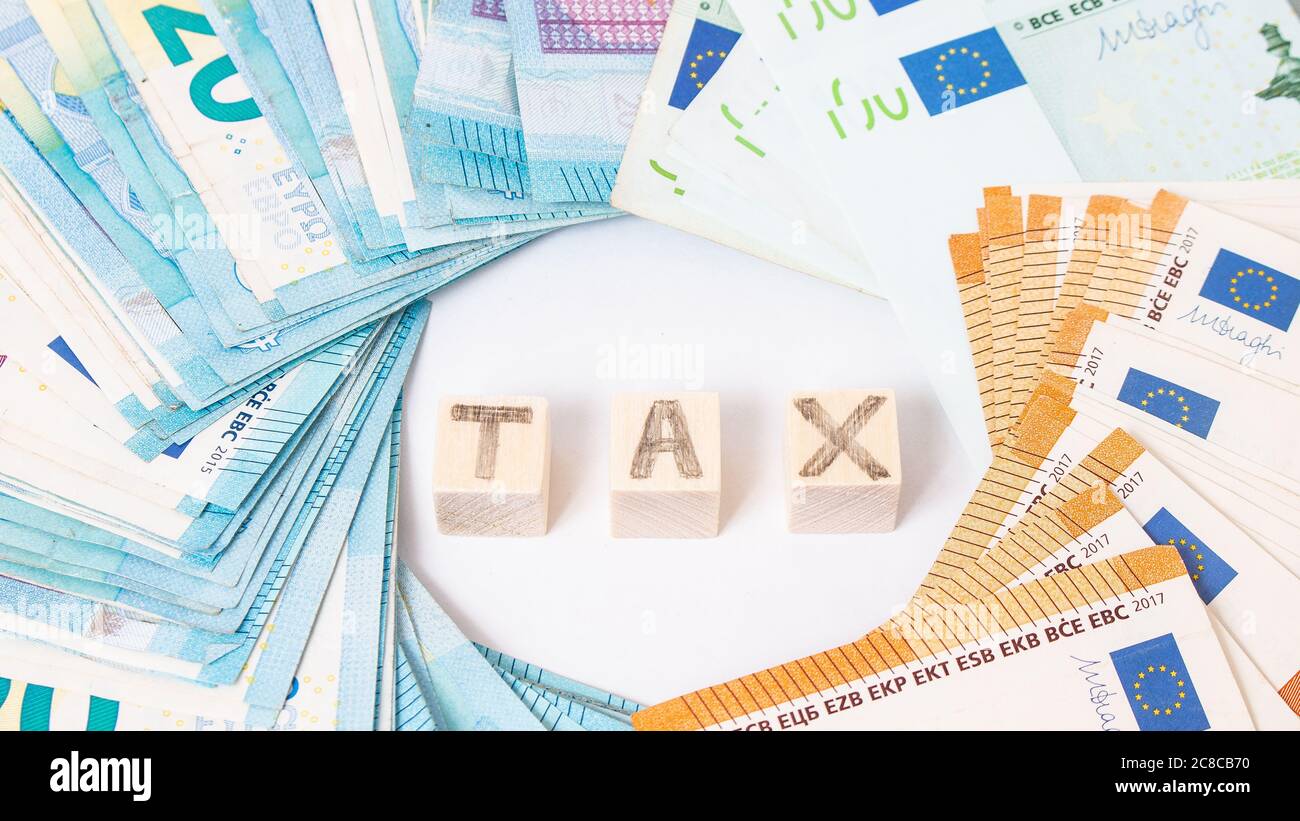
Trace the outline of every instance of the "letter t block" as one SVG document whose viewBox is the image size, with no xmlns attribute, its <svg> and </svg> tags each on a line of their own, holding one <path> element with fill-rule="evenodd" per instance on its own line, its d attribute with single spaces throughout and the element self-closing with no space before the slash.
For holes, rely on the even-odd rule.
<svg viewBox="0 0 1300 821">
<path fill-rule="evenodd" d="M 439 532 L 445 535 L 476 536 L 541 536 L 547 531 L 550 458 L 549 406 L 544 398 L 523 396 L 447 397 L 440 402 L 436 430 L 434 476 L 435 511 Z"/>
<path fill-rule="evenodd" d="M 900 494 L 901 469 L 895 397 L 890 390 L 850 390 L 842 391 L 813 391 L 794 394 L 787 408 L 785 468 L 788 488 L 787 499 L 788 527 L 791 533 L 862 533 L 887 532 L 894 529 Z"/>
<path fill-rule="evenodd" d="M 721 485 L 720 405 L 717 393 L 693 392 L 686 393 L 622 394 L 614 396 L 611 423 L 611 532 L 614 537 L 697 538 L 717 536 L 719 528 Z"/>
</svg>

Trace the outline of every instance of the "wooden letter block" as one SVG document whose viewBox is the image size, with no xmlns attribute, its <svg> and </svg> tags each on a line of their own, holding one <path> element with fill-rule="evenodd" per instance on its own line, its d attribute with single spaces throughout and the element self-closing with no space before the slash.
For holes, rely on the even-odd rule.
<svg viewBox="0 0 1300 821">
<path fill-rule="evenodd" d="M 698 538 L 716 536 L 719 528 L 721 485 L 720 405 L 717 393 L 693 392 L 686 393 L 622 394 L 614 396 L 611 423 L 611 532 L 614 537 Z"/>
<path fill-rule="evenodd" d="M 547 531 L 550 458 L 549 406 L 544 398 L 524 396 L 446 397 L 440 402 L 436 432 L 434 476 L 435 509 L 439 532 L 445 535 L 482 536 L 541 536 Z"/>
<path fill-rule="evenodd" d="M 861 533 L 886 532 L 894 529 L 900 494 L 901 470 L 895 397 L 892 391 L 851 390 L 795 393 L 787 410 L 786 457 L 788 528 L 793 533 Z"/>
</svg>

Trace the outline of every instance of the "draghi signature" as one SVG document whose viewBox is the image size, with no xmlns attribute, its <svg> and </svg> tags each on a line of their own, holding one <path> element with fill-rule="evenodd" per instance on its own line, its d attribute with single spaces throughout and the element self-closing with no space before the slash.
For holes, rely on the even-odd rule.
<svg viewBox="0 0 1300 821">
<path fill-rule="evenodd" d="M 1227 10 L 1228 4 L 1220 0 L 1205 2 L 1201 0 L 1190 0 L 1180 4 L 1178 8 L 1149 15 L 1142 9 L 1137 10 L 1136 17 L 1126 25 L 1109 30 L 1104 26 L 1099 28 L 1100 42 L 1098 61 L 1104 59 L 1107 54 L 1117 52 L 1135 42 L 1150 41 L 1170 33 L 1190 29 L 1197 47 L 1204 52 L 1210 50 L 1213 44 L 1210 33 L 1205 24 L 1205 20 Z"/>
<path fill-rule="evenodd" d="M 1110 725 L 1116 721 L 1116 717 L 1110 710 L 1110 699 L 1118 694 L 1109 690 L 1097 667 L 1102 662 L 1094 660 L 1086 660 L 1071 655 L 1072 660 L 1079 663 L 1077 670 L 1081 673 L 1088 687 L 1088 696 L 1100 721 L 1102 730 L 1118 730 Z"/>
<path fill-rule="evenodd" d="M 1242 365 L 1250 365 L 1258 356 L 1271 357 L 1282 360 L 1284 351 L 1274 348 L 1271 343 L 1274 336 L 1270 333 L 1264 336 L 1254 335 L 1237 327 L 1229 317 L 1214 313 L 1206 313 L 1198 305 L 1176 318 L 1195 326 L 1203 327 L 1220 336 L 1242 345 L 1247 350 L 1238 361 Z"/>
</svg>

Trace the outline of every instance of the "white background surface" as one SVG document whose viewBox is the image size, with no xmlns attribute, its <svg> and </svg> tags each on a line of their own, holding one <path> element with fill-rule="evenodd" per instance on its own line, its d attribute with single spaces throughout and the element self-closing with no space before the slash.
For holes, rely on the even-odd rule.
<svg viewBox="0 0 1300 821">
<path fill-rule="evenodd" d="M 468 637 L 525 660 L 645 703 L 652 703 L 854 639 L 875 626 L 910 597 L 974 487 L 979 472 L 966 458 L 886 303 L 638 218 L 627 217 L 557 231 L 435 293 L 431 318 L 405 392 L 399 550 Z M 785 531 L 782 459 L 784 408 L 794 390 L 893 387 L 898 397 L 903 470 L 902 506 L 896 532 L 869 536 L 794 536 Z M 621 540 L 608 537 L 608 449 L 610 397 L 615 392 L 666 388 L 712 390 L 721 393 L 723 480 L 721 535 L 710 540 Z M 449 393 L 538 394 L 549 399 L 552 417 L 551 528 L 537 539 L 454 538 L 437 534 L 432 502 L 432 463 L 437 399 Z M 676 360 L 667 372 L 643 370 L 651 352 Z"/>
</svg>

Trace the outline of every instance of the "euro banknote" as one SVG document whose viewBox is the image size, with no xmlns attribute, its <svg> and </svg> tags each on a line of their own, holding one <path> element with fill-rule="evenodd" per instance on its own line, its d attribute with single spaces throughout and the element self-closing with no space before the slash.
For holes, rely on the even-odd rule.
<svg viewBox="0 0 1300 821">
<path fill-rule="evenodd" d="M 435 6 L 414 90 L 409 133 L 426 153 L 422 166 L 429 179 L 499 191 L 521 198 L 529 191 L 525 145 L 515 84 L 511 38 L 503 4 L 455 0 Z"/>
<path fill-rule="evenodd" d="M 551 201 L 608 202 L 638 105 L 671 5 L 628 2 L 596 4 L 558 0 L 502 0 L 501 6 L 511 30 L 515 79 L 533 197 Z"/>
<path fill-rule="evenodd" d="M 200 663 L 199 667 L 182 667 L 194 678 L 219 679 L 230 675 L 231 656 L 211 655 L 201 648 L 221 647 L 246 654 L 263 625 L 256 614 L 264 616 L 282 591 L 282 585 L 298 558 L 330 551 L 338 521 L 354 512 L 359 487 L 364 481 L 363 469 L 369 466 L 365 456 L 349 461 L 350 449 L 360 441 L 363 445 L 379 436 L 383 405 L 394 403 L 401 379 L 388 379 L 393 369 L 404 370 L 413 351 L 404 344 L 418 333 L 419 312 L 395 326 L 392 339 L 378 355 L 370 378 L 357 383 L 350 406 L 332 424 L 330 434 L 334 444 L 321 448 L 304 480 L 293 492 L 291 515 L 280 519 L 270 536 L 270 549 L 263 552 L 249 581 L 235 591 L 236 603 L 208 614 L 150 596 L 116 588 L 111 600 L 118 604 L 108 609 L 134 628 L 122 631 L 128 643 L 149 635 L 148 647 L 163 653 L 179 653 L 183 662 Z M 91 629 L 101 606 L 66 597 L 41 608 L 46 627 L 53 628 L 48 620 L 62 610 L 64 621 L 55 633 L 69 641 Z M 18 584 L 11 592 L 12 610 L 26 612 L 33 609 L 24 597 L 37 597 L 33 591 Z M 131 615 L 117 608 L 123 605 L 176 623 L 170 624 Z M 140 657 L 137 663 L 176 668 L 170 661 Z M 107 636 L 102 652 L 109 652 L 117 640 Z M 34 619 L 19 617 L 33 631 L 40 627 Z M 381 413 L 366 419 L 371 407 L 379 407 Z M 245 538 L 256 540 L 259 534 L 244 531 Z M 53 593 L 39 596 L 48 602 Z"/>
<path fill-rule="evenodd" d="M 875 290 L 868 270 L 846 258 L 842 251 L 826 243 L 819 225 L 782 213 L 768 200 L 746 196 L 733 179 L 712 172 L 713 163 L 694 157 L 669 159 L 669 131 L 686 113 L 707 105 L 700 99 L 731 69 L 737 49 L 745 49 L 741 26 L 726 2 L 675 3 L 665 25 L 662 41 L 643 92 L 610 202 L 626 211 L 724 243 L 791 268 L 862 289 Z"/>
<path fill-rule="evenodd" d="M 920 629 L 920 633 L 896 624 L 872 632 L 856 641 L 691 693 L 641 711 L 633 719 L 637 729 L 740 729 L 755 730 L 971 727 L 1030 728 L 1048 726 L 1086 730 L 1162 730 L 1249 729 L 1254 726 L 1209 621 L 1173 547 L 1149 547 L 977 598 L 968 604 L 976 616 Z"/>
<path fill-rule="evenodd" d="M 108 99 L 103 82 L 131 91 L 135 82 L 116 60 L 131 68 L 142 65 L 124 43 L 133 43 L 140 52 L 160 60 L 161 52 L 151 26 L 161 18 L 151 13 L 152 24 L 127 5 L 89 8 L 83 4 L 68 4 L 56 15 L 48 8 L 37 15 L 47 42 L 77 84 L 78 97 L 115 157 L 127 157 L 124 168 L 138 190 L 137 197 L 151 210 L 156 221 L 171 232 L 173 241 L 196 247 L 175 254 L 179 264 L 176 269 L 192 291 L 197 305 L 223 345 L 253 343 L 263 344 L 279 330 L 382 289 L 387 282 L 433 267 L 466 250 L 458 246 L 422 256 L 400 248 L 378 259 L 345 260 L 340 224 L 352 225 L 330 218 L 330 212 L 315 185 L 301 158 L 294 158 L 295 169 L 275 177 L 290 195 L 307 197 L 298 214 L 304 223 L 318 224 L 319 233 L 328 229 L 330 236 L 319 236 L 315 246 L 298 248 L 299 260 L 277 262 L 279 273 L 274 298 L 255 281 L 243 283 L 231 280 L 231 271 L 240 277 L 242 268 L 221 262 L 224 240 L 213 227 L 220 220 L 210 219 L 200 196 L 183 193 L 195 189 L 170 166 L 170 151 L 155 138 L 158 128 L 148 119 L 151 113 L 188 123 L 194 132 L 190 139 L 225 139 L 225 130 L 215 137 L 223 122 L 183 107 L 167 113 L 169 97 L 152 99 L 153 109 L 142 108 L 131 92 Z M 247 6 L 232 4 L 214 12 L 211 22 L 196 10 L 176 8 L 160 15 L 172 14 L 173 22 L 212 31 L 206 42 L 219 53 L 223 43 L 216 37 L 219 32 L 234 46 L 248 47 L 267 44 L 250 22 L 252 13 Z M 214 59 L 264 69 L 254 75 L 251 67 L 246 79 L 250 90 L 249 105 L 268 100 L 257 80 L 285 74 L 271 53 L 267 59 L 248 61 L 244 48 Z M 247 223 L 244 233 L 260 235 L 271 233 L 243 203 L 249 195 L 234 204 L 213 200 L 224 209 L 213 214 L 232 217 L 227 223 Z M 281 110 L 273 125 L 259 110 L 259 116 L 246 121 L 253 130 L 278 136 L 287 143 L 285 124 L 293 120 Z M 500 236 L 521 230 L 523 220 L 515 219 L 499 230 L 471 226 L 457 232 L 469 236 Z M 253 149 L 227 146 L 240 167 L 257 176 L 269 166 L 253 158 L 246 164 L 239 162 Z M 191 218 L 192 228 L 207 239 L 185 240 L 185 230 L 172 223 L 175 216 Z M 219 167 L 221 150 L 215 146 L 207 165 Z M 317 151 L 315 141 L 299 141 L 297 149 Z M 553 221 L 532 225 L 533 231 L 568 223 Z M 185 207 L 166 209 L 169 195 Z M 277 143 L 287 158 L 295 147 Z M 249 147 L 261 139 L 270 151 L 266 137 L 252 136 Z M 141 131 L 132 124 L 139 120 L 151 127 Z M 199 176 L 199 165 L 190 165 L 187 170 Z M 67 24 L 69 17 L 82 23 L 78 28 Z M 288 190 L 289 175 L 296 179 L 292 192 Z M 165 195 L 164 185 L 181 193 Z M 114 235 L 115 240 L 128 243 L 129 237 Z M 180 72 L 194 69 L 191 59 Z M 218 268 L 199 275 L 205 265 Z M 87 55 L 94 57 L 94 71 L 87 62 Z M 444 244 L 461 236 L 442 238 Z M 243 26 L 229 26 L 230 18 Z"/>
</svg>

